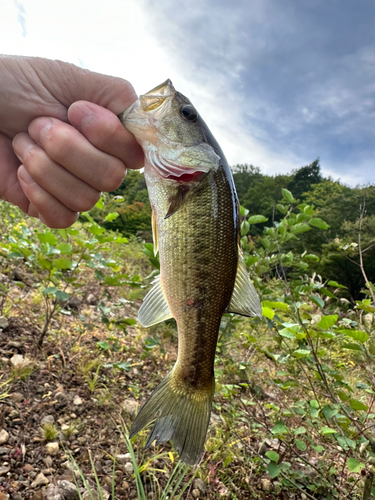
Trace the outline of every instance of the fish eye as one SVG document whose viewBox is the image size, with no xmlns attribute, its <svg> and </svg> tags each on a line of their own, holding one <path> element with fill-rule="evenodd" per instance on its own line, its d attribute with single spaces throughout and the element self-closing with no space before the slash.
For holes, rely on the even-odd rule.
<svg viewBox="0 0 375 500">
<path fill-rule="evenodd" d="M 179 110 L 180 116 L 189 121 L 194 122 L 197 120 L 198 115 L 195 109 L 192 105 L 186 104 L 188 105 L 182 105 Z"/>
</svg>

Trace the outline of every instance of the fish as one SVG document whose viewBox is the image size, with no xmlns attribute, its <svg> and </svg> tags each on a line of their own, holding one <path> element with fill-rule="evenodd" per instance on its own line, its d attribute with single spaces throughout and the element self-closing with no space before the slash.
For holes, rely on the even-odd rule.
<svg viewBox="0 0 375 500">
<path fill-rule="evenodd" d="M 156 444 L 172 441 L 183 462 L 192 465 L 200 461 L 208 429 L 215 387 L 214 364 L 216 347 L 222 315 L 229 312 L 251 317 L 261 316 L 261 307 L 258 295 L 241 257 L 239 205 L 231 170 L 219 145 L 191 101 L 175 89 L 171 81 L 167 80 L 142 96 L 118 116 L 120 121 L 134 136 L 143 149 L 145 157 L 144 173 L 152 209 L 152 228 L 155 254 L 159 252 L 160 274 L 154 281 L 138 312 L 138 319 L 143 327 L 149 327 L 172 318 L 176 319 L 178 334 L 178 354 L 174 367 L 156 388 L 138 413 L 131 427 L 129 437 L 133 437 L 149 424 L 154 423 L 146 443 L 146 448 L 156 440 Z"/>
</svg>

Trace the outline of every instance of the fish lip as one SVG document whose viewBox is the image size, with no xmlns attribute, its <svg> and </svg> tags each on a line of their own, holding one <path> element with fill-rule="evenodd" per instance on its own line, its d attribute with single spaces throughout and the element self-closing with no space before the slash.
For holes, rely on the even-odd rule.
<svg viewBox="0 0 375 500">
<path fill-rule="evenodd" d="M 148 97 L 152 96 L 159 97 L 166 97 L 174 95 L 176 92 L 171 80 L 167 78 L 167 80 L 141 96 L 140 97 L 146 96 Z"/>
</svg>

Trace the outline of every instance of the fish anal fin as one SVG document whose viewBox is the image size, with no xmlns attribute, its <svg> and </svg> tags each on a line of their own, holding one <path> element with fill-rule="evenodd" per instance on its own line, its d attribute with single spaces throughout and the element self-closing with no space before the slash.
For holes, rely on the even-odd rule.
<svg viewBox="0 0 375 500">
<path fill-rule="evenodd" d="M 245 265 L 240 256 L 239 258 L 236 279 L 230 302 L 226 312 L 239 314 L 240 315 L 253 317 L 257 316 L 261 317 L 262 311 L 260 300 L 253 284 L 251 281 L 246 269 Z"/>
<path fill-rule="evenodd" d="M 160 281 L 160 275 L 153 282 L 153 286 L 146 296 L 138 312 L 138 319 L 142 326 L 147 327 L 157 324 L 173 317 L 171 312 Z"/>
</svg>

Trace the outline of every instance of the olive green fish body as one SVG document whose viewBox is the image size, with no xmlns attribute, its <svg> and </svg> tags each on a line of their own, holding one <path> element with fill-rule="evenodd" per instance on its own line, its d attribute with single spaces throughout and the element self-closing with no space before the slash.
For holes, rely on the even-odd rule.
<svg viewBox="0 0 375 500">
<path fill-rule="evenodd" d="M 174 372 L 177 377 L 186 382 L 187 387 L 191 386 L 192 390 L 212 388 L 213 366 L 218 334 L 221 318 L 229 304 L 233 289 L 237 270 L 238 254 L 238 220 L 236 207 L 233 201 L 233 190 L 225 168 L 221 165 L 216 173 L 212 171 L 205 175 L 199 186 L 189 191 L 181 208 L 173 215 L 165 219 L 169 204 L 169 199 L 174 196 L 181 184 L 160 178 L 146 167 L 145 172 L 151 204 L 156 213 L 159 253 L 161 273 L 160 280 L 173 316 L 177 321 L 179 341 L 178 357 Z"/>
<path fill-rule="evenodd" d="M 120 115 L 121 121 L 136 137 L 142 146 L 146 157 L 145 174 L 153 215 L 154 248 L 159 250 L 160 275 L 145 298 L 137 316 L 143 326 L 151 326 L 172 317 L 176 319 L 178 330 L 178 354 L 175 366 L 154 391 L 140 411 L 131 427 L 130 436 L 135 435 L 156 417 L 146 447 L 154 441 L 161 442 L 172 440 L 183 461 L 194 465 L 202 454 L 209 421 L 214 390 L 214 359 L 221 318 L 225 312 L 234 312 L 248 316 L 261 315 L 259 299 L 239 255 L 239 225 L 238 202 L 230 169 L 218 144 L 188 99 L 174 90 L 171 82 L 167 81 L 146 94 Z"/>
</svg>

